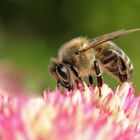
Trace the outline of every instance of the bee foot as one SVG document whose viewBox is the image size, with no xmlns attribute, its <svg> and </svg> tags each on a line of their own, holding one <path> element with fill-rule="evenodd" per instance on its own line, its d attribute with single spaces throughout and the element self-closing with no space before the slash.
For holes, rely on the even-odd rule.
<svg viewBox="0 0 140 140">
<path fill-rule="evenodd" d="M 102 97 L 101 88 L 99 88 L 99 97 Z"/>
</svg>

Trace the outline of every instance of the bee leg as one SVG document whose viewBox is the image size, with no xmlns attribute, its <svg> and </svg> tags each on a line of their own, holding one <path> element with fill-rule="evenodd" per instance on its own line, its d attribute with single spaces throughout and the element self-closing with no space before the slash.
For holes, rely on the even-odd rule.
<svg viewBox="0 0 140 140">
<path fill-rule="evenodd" d="M 60 82 L 61 86 L 67 89 L 69 90 L 67 91 L 69 91 L 73 89 L 73 85 L 72 87 L 69 83 L 65 82 Z"/>
<path fill-rule="evenodd" d="M 121 82 L 123 82 L 127 81 L 127 75 L 126 71 L 127 69 L 125 64 L 123 60 L 119 57 L 118 56 L 118 60 L 117 63 L 118 61 L 119 73 L 119 77 Z"/>
<path fill-rule="evenodd" d="M 58 79 L 57 84 L 57 88 L 59 88 L 60 81 Z"/>
<path fill-rule="evenodd" d="M 77 68 L 73 65 L 71 65 L 71 69 L 77 78 L 79 77 L 79 72 Z"/>
<path fill-rule="evenodd" d="M 77 89 L 80 89 L 78 80 L 75 80 L 76 85 Z"/>
<path fill-rule="evenodd" d="M 71 69 L 77 78 L 76 82 L 78 90 L 80 88 L 79 85 L 79 81 L 81 83 L 84 88 L 84 85 L 81 77 L 80 77 L 78 69 L 73 65 L 71 65 Z"/>
<path fill-rule="evenodd" d="M 92 85 L 93 83 L 93 79 L 91 75 L 89 75 L 89 84 Z"/>
<path fill-rule="evenodd" d="M 103 84 L 103 80 L 101 74 L 100 68 L 98 62 L 96 61 L 94 61 L 94 65 L 95 71 L 97 78 L 97 84 L 99 91 L 99 97 L 103 96 L 101 94 L 101 88 Z"/>
</svg>

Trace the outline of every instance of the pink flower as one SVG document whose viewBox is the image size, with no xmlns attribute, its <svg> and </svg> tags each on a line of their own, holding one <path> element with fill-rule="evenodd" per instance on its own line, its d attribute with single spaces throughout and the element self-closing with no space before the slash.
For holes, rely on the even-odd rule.
<svg viewBox="0 0 140 140">
<path fill-rule="evenodd" d="M 44 98 L 40 97 L 9 97 L 9 95 L 2 95 L 0 98 L 0 139 L 3 140 L 92 140 L 133 140 L 140 140 L 140 96 L 135 97 L 133 87 L 131 83 L 125 83 L 121 86 L 118 86 L 114 91 L 109 88 L 106 84 L 103 85 L 102 90 L 102 97 L 99 97 L 98 88 L 96 87 L 94 88 L 85 86 L 85 90 L 83 91 L 75 89 L 70 92 L 66 91 L 62 94 L 57 88 L 55 92 L 44 91 Z"/>
</svg>

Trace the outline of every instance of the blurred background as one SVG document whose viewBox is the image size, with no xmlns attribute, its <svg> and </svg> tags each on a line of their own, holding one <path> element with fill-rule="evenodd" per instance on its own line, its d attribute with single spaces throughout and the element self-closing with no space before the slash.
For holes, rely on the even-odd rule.
<svg viewBox="0 0 140 140">
<path fill-rule="evenodd" d="M 57 52 L 60 46 L 65 42 L 75 37 L 80 36 L 86 36 L 90 38 L 110 32 L 117 30 L 124 29 L 128 29 L 138 27 L 140 27 L 140 1 L 138 0 L 123 1 L 121 0 L 114 1 L 110 0 L 107 1 L 93 0 L 51 0 L 0 0 L 0 86 L 3 86 L 5 89 L 19 92 L 23 87 L 31 91 L 36 91 L 41 94 L 45 89 L 49 88 L 54 89 L 56 81 L 52 79 L 48 71 L 48 65 L 50 57 L 57 57 Z M 134 64 L 135 70 L 134 76 L 132 80 L 136 87 L 136 94 L 140 89 L 140 60 L 140 32 L 135 32 L 137 33 L 130 34 L 114 41 L 116 43 L 128 54 Z M 104 74 L 104 80 L 112 87 L 114 87 L 119 83 L 106 74 Z"/>
</svg>

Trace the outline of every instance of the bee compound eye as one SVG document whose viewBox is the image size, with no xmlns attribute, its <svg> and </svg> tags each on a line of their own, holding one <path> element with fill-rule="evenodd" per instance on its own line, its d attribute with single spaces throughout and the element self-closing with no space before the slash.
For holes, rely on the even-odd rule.
<svg viewBox="0 0 140 140">
<path fill-rule="evenodd" d="M 63 81 L 68 81 L 69 79 L 69 73 L 66 67 L 62 64 L 58 64 L 56 67 L 56 71 L 60 79 L 65 80 Z"/>
</svg>

